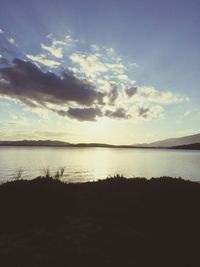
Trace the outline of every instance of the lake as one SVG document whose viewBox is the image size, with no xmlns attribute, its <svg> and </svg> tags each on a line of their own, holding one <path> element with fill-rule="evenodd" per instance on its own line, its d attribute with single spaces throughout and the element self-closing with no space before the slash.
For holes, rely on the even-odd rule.
<svg viewBox="0 0 200 267">
<path fill-rule="evenodd" d="M 146 178 L 165 176 L 180 177 L 191 180 L 200 181 L 200 151 L 184 150 L 152 149 L 138 149 L 116 148 L 77 148 L 55 147 L 0 147 L 0 181 L 11 180 L 15 177 L 16 171 L 20 168 L 24 169 L 22 177 L 30 179 L 41 175 L 41 170 L 44 168 L 50 168 L 52 176 L 58 168 L 65 167 L 65 173 L 63 179 L 70 182 L 80 182 L 104 179 L 109 176 L 117 174 L 122 174 L 127 177 L 148 177 Z"/>
</svg>

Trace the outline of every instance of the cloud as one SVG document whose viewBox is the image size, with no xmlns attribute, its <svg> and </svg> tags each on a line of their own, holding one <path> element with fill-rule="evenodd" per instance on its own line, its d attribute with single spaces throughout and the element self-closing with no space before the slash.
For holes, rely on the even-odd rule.
<svg viewBox="0 0 200 267">
<path fill-rule="evenodd" d="M 137 93 L 138 88 L 135 86 L 133 87 L 131 87 L 127 89 L 125 89 L 125 93 L 126 93 L 128 97 L 131 97 Z"/>
<path fill-rule="evenodd" d="M 77 41 L 77 40 L 72 39 L 70 35 L 66 35 L 64 39 L 60 40 L 58 40 L 52 35 L 54 34 L 49 34 L 47 37 L 50 42 L 50 44 L 46 44 L 42 43 L 40 44 L 42 51 L 42 52 L 37 55 L 27 54 L 26 57 L 35 63 L 39 63 L 39 66 L 45 66 L 49 68 L 53 68 L 58 70 L 59 68 L 62 69 L 64 68 L 62 64 L 64 62 L 61 60 L 64 56 L 67 49 L 67 48 L 71 47 L 72 48 Z"/>
<path fill-rule="evenodd" d="M 41 44 L 42 49 L 46 50 L 52 55 L 55 57 L 59 58 L 63 58 L 63 48 L 59 47 L 55 48 L 57 47 L 51 46 L 53 47 L 49 46 L 45 45 L 46 44 Z"/>
<path fill-rule="evenodd" d="M 84 73 L 87 77 L 92 78 L 96 78 L 96 76 L 103 72 L 106 72 L 108 69 L 105 64 L 102 63 L 99 59 L 99 55 L 97 54 L 93 54 L 89 55 L 77 53 L 73 53 L 70 57 L 70 58 L 74 64 L 75 63 L 79 65 L 80 69 L 79 71 L 82 73 Z"/>
<path fill-rule="evenodd" d="M 70 47 L 73 47 L 77 40 L 71 39 L 73 38 L 69 35 L 66 35 L 64 39 L 62 40 L 58 40 L 51 34 L 50 33 L 47 37 L 50 41 L 50 45 L 48 45 L 41 43 L 41 48 L 49 53 L 50 55 L 59 59 L 62 59 L 64 55 L 66 49 Z"/>
<path fill-rule="evenodd" d="M 120 74 L 122 75 L 118 75 L 118 79 L 121 81 L 129 81 L 129 79 L 128 75 L 124 74 Z"/>
<path fill-rule="evenodd" d="M 63 58 L 64 54 L 66 48 L 73 46 L 75 44 L 76 40 L 73 40 L 70 35 L 66 35 L 64 39 L 62 40 L 58 40 L 51 34 L 47 36 L 50 41 L 51 41 L 50 45 L 48 45 L 41 43 L 41 47 L 44 51 L 45 50 L 51 54 L 51 56 L 53 56 L 60 59 Z"/>
<path fill-rule="evenodd" d="M 169 91 L 164 91 L 158 90 L 155 88 L 151 86 L 132 86 L 129 88 L 124 90 L 126 98 L 123 98 L 123 100 L 126 104 L 130 105 L 135 103 L 137 104 L 148 105 L 156 105 L 154 104 L 163 105 L 170 105 L 179 103 L 184 102 L 188 102 L 189 98 L 185 96 L 183 96 L 173 93 Z"/>
<path fill-rule="evenodd" d="M 8 64 L 8 62 L 6 58 L 4 58 L 1 54 L 0 57 L 0 65 Z"/>
<path fill-rule="evenodd" d="M 134 81 L 130 75 L 130 63 L 122 61 L 113 48 L 109 48 L 95 44 L 88 46 L 89 50 L 85 48 L 85 44 L 78 41 L 73 39 L 70 35 L 66 35 L 63 39 L 58 40 L 51 34 L 47 36 L 46 42 L 41 42 L 40 47 L 42 52 L 37 55 L 18 55 L 14 56 L 17 50 L 14 39 L 9 41 L 9 37 L 0 31 L 0 96 L 11 98 L 22 102 L 32 110 L 39 108 L 47 113 L 49 109 L 61 116 L 67 117 L 81 121 L 94 121 L 99 117 L 103 116 L 113 119 L 151 119 L 161 117 L 164 112 L 163 106 L 174 104 L 190 100 L 186 97 L 177 95 L 169 91 L 162 91 L 150 86 L 140 86 Z M 75 45 L 78 42 L 78 51 Z M 26 61 L 19 59 L 25 57 Z"/>
<path fill-rule="evenodd" d="M 157 105 L 153 106 L 145 107 L 147 106 L 139 106 L 141 105 L 133 107 L 131 113 L 133 118 L 136 119 L 143 119 L 148 120 L 160 118 L 164 116 L 164 111 L 163 107 Z"/>
<path fill-rule="evenodd" d="M 116 119 L 130 119 L 131 117 L 124 108 L 117 108 L 117 109 L 113 111 L 109 110 L 106 110 L 105 112 L 105 116 Z"/>
<path fill-rule="evenodd" d="M 99 117 L 107 117 L 111 119 L 122 119 L 120 120 L 128 119 L 132 119 L 136 120 L 138 119 L 149 120 L 163 117 L 164 113 L 164 109 L 160 106 L 155 105 L 157 106 L 146 107 L 142 106 L 135 106 L 129 110 L 129 111 L 121 107 L 111 110 L 103 108 L 105 107 L 99 106 L 88 108 L 75 108 L 69 107 L 69 110 L 55 109 L 50 108 L 50 110 L 56 113 L 61 116 L 66 117 L 80 121 L 95 121 Z"/>
<path fill-rule="evenodd" d="M 138 110 L 138 116 L 140 117 L 147 118 L 150 111 L 150 108 L 139 107 Z"/>
<path fill-rule="evenodd" d="M 139 88 L 136 100 L 140 102 L 144 102 L 155 103 L 166 105 L 169 104 L 173 104 L 185 101 L 189 101 L 189 98 L 187 97 L 176 95 L 169 91 L 161 91 L 156 89 L 152 87 L 139 87 Z"/>
<path fill-rule="evenodd" d="M 97 116 L 102 116 L 102 112 L 101 112 L 100 108 L 83 108 L 85 109 L 77 108 L 69 108 L 68 112 L 67 112 L 69 117 L 76 119 L 80 121 L 95 121 Z"/>
<path fill-rule="evenodd" d="M 65 105 L 70 102 L 76 103 L 80 105 L 90 106 L 96 103 L 102 103 L 103 101 L 104 94 L 96 90 L 92 84 L 86 80 L 79 79 L 71 74 L 66 72 L 59 76 L 51 72 L 43 72 L 34 64 L 28 61 L 24 61 L 19 59 L 14 59 L 12 66 L 0 69 L 0 93 L 1 95 L 10 97 L 14 99 L 17 99 L 31 107 L 41 106 L 47 108 L 48 103 L 56 105 Z"/>
<path fill-rule="evenodd" d="M 117 99 L 121 106 L 127 105 L 130 106 L 136 103 L 152 104 L 165 105 L 175 104 L 180 102 L 189 101 L 188 97 L 177 95 L 169 91 L 164 91 L 158 90 L 151 86 L 138 86 L 134 80 L 132 80 L 128 74 L 129 67 L 129 63 L 125 64 L 116 54 L 113 48 L 109 48 L 101 47 L 95 44 L 90 45 L 92 52 L 88 53 L 73 53 L 70 57 L 73 64 L 72 69 L 78 77 L 85 77 L 95 83 L 97 87 L 105 91 L 108 98 L 107 105 L 114 105 Z M 110 89 L 110 84 L 115 84 L 115 88 Z"/>
<path fill-rule="evenodd" d="M 15 42 L 14 38 L 10 37 L 7 39 L 10 44 L 14 45 L 15 43 Z"/>
<path fill-rule="evenodd" d="M 183 115 L 183 117 L 187 117 L 191 116 L 194 117 L 195 115 L 200 117 L 200 109 L 198 108 L 193 108 L 191 109 L 186 111 Z"/>
<path fill-rule="evenodd" d="M 106 57 L 104 53 L 105 53 L 104 49 L 100 50 L 100 48 L 94 45 L 92 47 L 93 53 L 73 53 L 70 57 L 72 63 L 77 65 L 76 69 L 76 73 L 82 75 L 98 83 L 98 79 L 104 75 L 104 79 L 106 80 L 110 80 L 111 82 L 111 77 L 113 77 L 115 81 L 119 81 L 123 80 L 124 81 L 129 81 L 128 77 L 125 73 L 126 69 L 125 65 L 118 61 L 118 59 L 114 57 L 107 56 Z"/>
<path fill-rule="evenodd" d="M 109 99 L 109 103 L 110 105 L 114 105 L 116 100 L 117 99 L 119 94 L 118 90 L 117 85 L 113 84 L 112 86 L 111 84 L 111 88 L 107 95 Z"/>
<path fill-rule="evenodd" d="M 97 117 L 101 117 L 102 116 L 102 112 L 100 108 L 99 107 L 91 108 L 72 108 L 70 107 L 67 111 L 61 110 L 51 110 L 53 111 L 60 115 L 65 117 L 66 116 L 71 117 L 69 118 L 75 119 L 79 121 L 95 121 Z"/>
<path fill-rule="evenodd" d="M 125 90 L 126 94 L 132 99 L 126 101 L 119 94 L 118 84 L 110 84 L 110 89 L 106 91 L 101 91 L 97 90 L 94 84 L 85 79 L 76 78 L 71 72 L 64 72 L 60 75 L 50 72 L 44 72 L 33 63 L 15 58 L 11 66 L 0 68 L 0 95 L 19 100 L 31 108 L 44 108 L 56 112 L 59 116 L 64 116 L 81 121 L 95 121 L 97 117 L 105 116 L 114 119 L 135 119 L 139 118 L 148 119 L 158 118 L 162 116 L 165 110 L 160 106 L 155 104 L 169 104 L 181 101 L 178 97 L 169 92 L 161 92 L 153 88 L 143 87 L 131 87 Z M 68 107 L 67 111 L 60 108 L 60 106 Z M 130 97 L 134 95 L 133 99 Z M 106 102 L 103 100 L 107 98 Z"/>
<path fill-rule="evenodd" d="M 41 54 L 42 55 L 35 56 L 27 54 L 26 57 L 34 62 L 37 62 L 42 64 L 51 68 L 56 68 L 61 64 L 58 62 L 53 60 L 47 59 L 45 55 Z"/>
</svg>

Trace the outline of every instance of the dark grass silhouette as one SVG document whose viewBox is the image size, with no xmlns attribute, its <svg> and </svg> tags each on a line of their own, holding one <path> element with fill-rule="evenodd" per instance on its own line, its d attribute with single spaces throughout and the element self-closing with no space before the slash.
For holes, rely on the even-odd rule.
<svg viewBox="0 0 200 267">
<path fill-rule="evenodd" d="M 21 180 L 5 183 L 0 186 L 0 265 L 4 267 L 47 267 L 55 266 L 86 267 L 109 267 L 113 266 L 138 267 L 193 267 L 200 266 L 200 184 L 188 181 L 166 177 L 148 180 L 142 178 L 126 179 L 121 176 L 117 176 L 102 181 L 79 184 L 66 184 L 56 179 L 48 178 L 37 178 L 31 181 Z"/>
</svg>

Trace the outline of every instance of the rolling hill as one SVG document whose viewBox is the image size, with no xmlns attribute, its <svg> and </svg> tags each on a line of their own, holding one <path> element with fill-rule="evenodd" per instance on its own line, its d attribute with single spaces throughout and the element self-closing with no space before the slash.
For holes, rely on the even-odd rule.
<svg viewBox="0 0 200 267">
<path fill-rule="evenodd" d="M 174 147 L 187 145 L 200 143 L 200 133 L 198 134 L 187 136 L 175 138 L 171 138 L 154 142 L 148 144 L 144 144 L 141 146 L 148 147 Z"/>
</svg>

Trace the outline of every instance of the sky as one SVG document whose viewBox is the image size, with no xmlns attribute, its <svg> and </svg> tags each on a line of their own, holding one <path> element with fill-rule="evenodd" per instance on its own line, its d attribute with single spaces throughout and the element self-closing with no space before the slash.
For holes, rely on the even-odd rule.
<svg viewBox="0 0 200 267">
<path fill-rule="evenodd" d="M 167 138 L 200 133 L 200 55 L 199 51 L 200 43 L 200 0 L 172 0 L 167 1 L 159 0 L 87 0 L 83 1 L 53 0 L 34 1 L 24 0 L 1 0 L 0 9 L 0 140 L 61 140 L 75 143 L 86 142 L 95 142 L 115 144 L 126 144 L 145 143 Z"/>
</svg>

